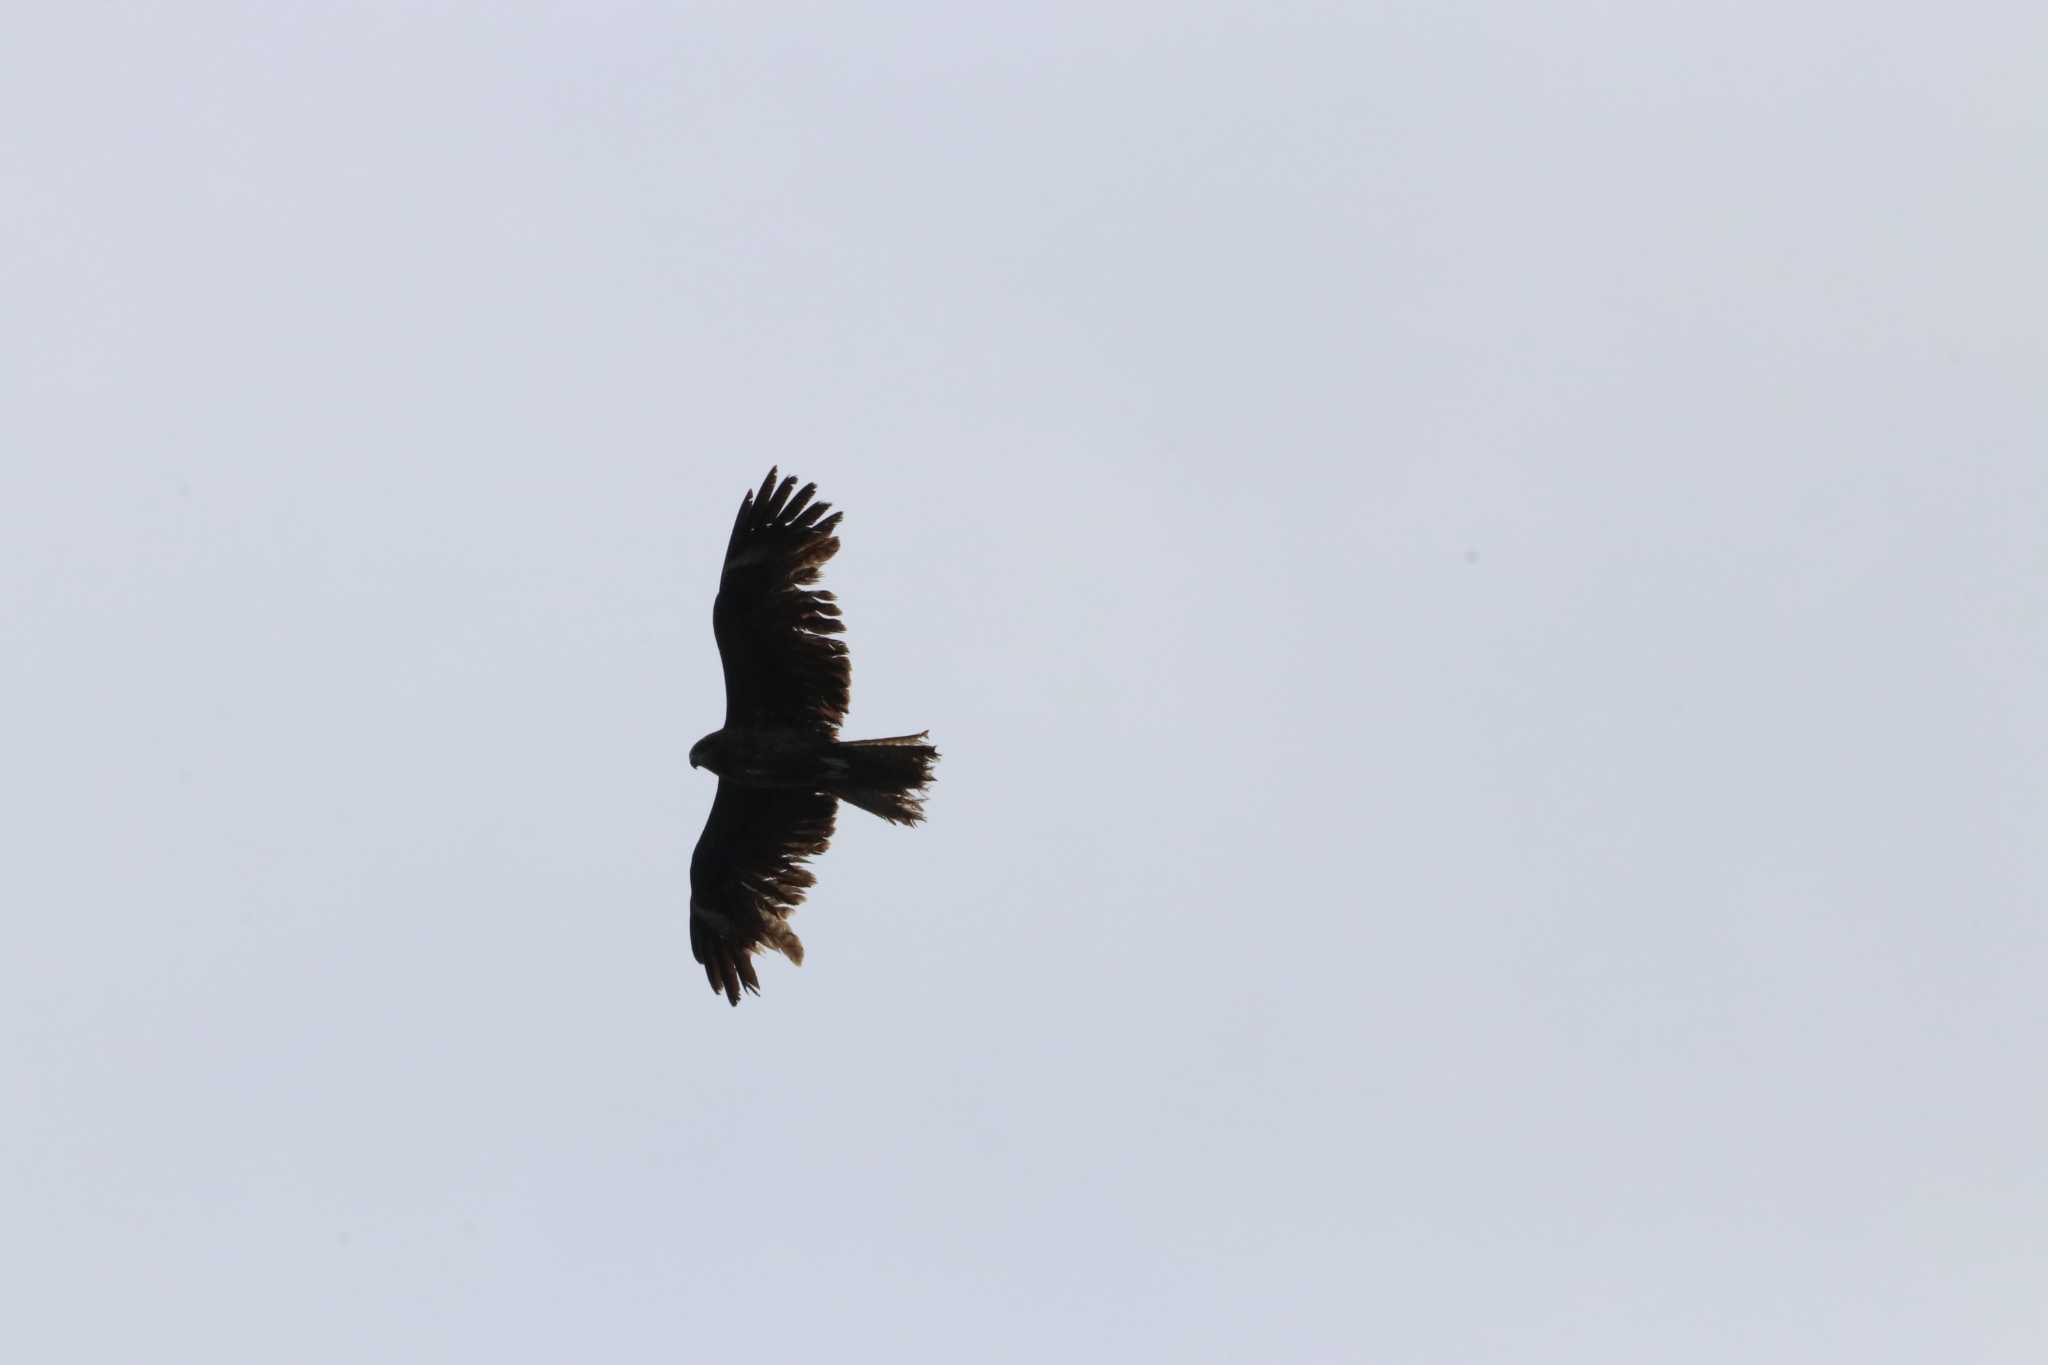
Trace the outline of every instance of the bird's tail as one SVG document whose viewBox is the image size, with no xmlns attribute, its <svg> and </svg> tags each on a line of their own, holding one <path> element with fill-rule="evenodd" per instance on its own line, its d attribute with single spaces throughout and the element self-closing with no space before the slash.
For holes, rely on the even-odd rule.
<svg viewBox="0 0 2048 1365">
<path fill-rule="evenodd" d="M 923 799 L 939 752 L 925 741 L 929 731 L 905 736 L 834 743 L 830 757 L 840 770 L 830 788 L 832 795 L 894 823 L 913 825 L 923 822 Z"/>
</svg>

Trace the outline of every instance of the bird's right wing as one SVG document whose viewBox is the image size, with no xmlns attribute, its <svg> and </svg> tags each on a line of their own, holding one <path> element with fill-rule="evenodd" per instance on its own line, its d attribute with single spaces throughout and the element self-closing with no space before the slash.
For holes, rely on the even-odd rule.
<svg viewBox="0 0 2048 1365">
<path fill-rule="evenodd" d="M 757 994 L 760 986 L 750 957 L 759 947 L 772 947 L 800 965 L 803 945 L 785 922 L 816 879 L 801 863 L 825 849 L 834 830 L 835 798 L 806 791 L 746 787 L 722 779 L 691 863 L 690 927 L 693 956 L 704 966 L 712 988 L 737 1005 L 742 988 Z"/>
</svg>

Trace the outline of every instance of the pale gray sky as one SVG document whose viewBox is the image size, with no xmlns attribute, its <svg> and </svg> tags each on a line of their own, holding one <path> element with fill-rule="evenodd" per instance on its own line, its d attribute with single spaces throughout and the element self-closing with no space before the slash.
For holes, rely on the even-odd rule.
<svg viewBox="0 0 2048 1365">
<path fill-rule="evenodd" d="M 0 630 L 0 895 L 10 932 L 0 959 L 0 1357 L 37 1362 L 676 1361 L 2038 1362 L 2048 1348 L 2048 842 L 2048 346 L 2047 13 L 2040 6 L 1464 4 L 682 6 L 508 3 L 45 5 L 14 19 L 0 62 Z M 729 1010 L 689 959 L 686 864 L 713 787 L 684 757 L 722 713 L 709 603 L 735 499 L 777 462 L 848 512 L 831 578 L 852 626 L 855 734 L 930 728 L 946 754 L 922 830 L 849 814 L 799 920 L 808 965 L 764 964 L 764 997 Z"/>
</svg>

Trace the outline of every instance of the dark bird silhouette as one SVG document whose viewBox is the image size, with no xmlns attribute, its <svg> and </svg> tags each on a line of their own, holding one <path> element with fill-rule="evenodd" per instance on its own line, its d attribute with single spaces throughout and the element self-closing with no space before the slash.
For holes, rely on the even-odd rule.
<svg viewBox="0 0 2048 1365">
<path fill-rule="evenodd" d="M 850 662 L 834 595 L 811 587 L 841 544 L 833 533 L 843 515 L 814 500 L 815 485 L 782 479 L 772 467 L 762 485 L 744 496 L 729 539 L 712 619 L 727 691 L 725 724 L 693 745 L 689 762 L 719 775 L 718 789 L 691 864 L 691 944 L 714 990 L 738 1005 L 741 990 L 760 991 L 751 955 L 766 946 L 801 964 L 803 946 L 786 921 L 816 880 L 803 863 L 827 848 L 840 800 L 895 823 L 913 825 L 923 821 L 923 797 L 939 752 L 920 734 L 859 741 L 836 739 L 850 696 Z"/>
</svg>

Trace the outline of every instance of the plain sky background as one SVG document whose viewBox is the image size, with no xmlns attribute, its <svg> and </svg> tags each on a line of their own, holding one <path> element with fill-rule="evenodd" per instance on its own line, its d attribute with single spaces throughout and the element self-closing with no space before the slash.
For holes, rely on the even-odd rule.
<svg viewBox="0 0 2048 1365">
<path fill-rule="evenodd" d="M 2048 11 L 2035 4 L 279 4 L 40 5 L 11 19 L 0 66 L 0 817 L 1 1355 L 15 1361 L 2038 1362 L 2048 1350 L 2048 343 Z M 722 715 L 709 605 L 732 508 L 778 462 L 848 513 L 831 576 L 852 627 L 855 735 L 930 728 L 946 754 L 922 830 L 848 813 L 797 926 L 809 963 L 764 962 L 764 996 L 728 1009 L 688 955 L 687 862 L 713 788 L 685 753 Z"/>
</svg>

